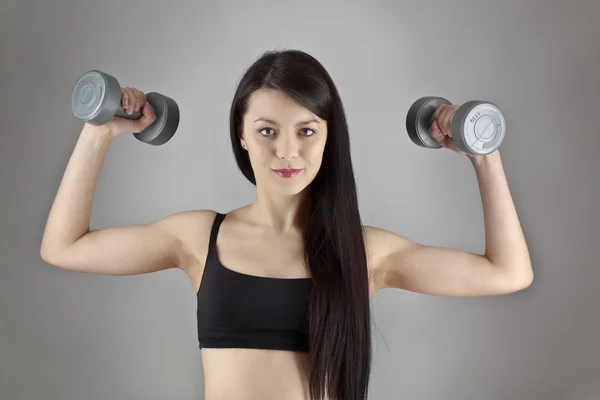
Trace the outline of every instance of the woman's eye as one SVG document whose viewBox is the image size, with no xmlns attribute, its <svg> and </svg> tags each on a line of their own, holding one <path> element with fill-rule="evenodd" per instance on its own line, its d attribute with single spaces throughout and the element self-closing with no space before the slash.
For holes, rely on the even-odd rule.
<svg viewBox="0 0 600 400">
<path fill-rule="evenodd" d="M 258 131 L 260 132 L 262 136 L 272 136 L 275 134 L 274 133 L 273 129 L 269 128 L 263 128 Z M 315 134 L 315 131 L 309 128 L 306 128 L 302 130 L 305 132 L 304 136 L 311 136 Z M 269 133 L 264 133 L 266 132 L 271 132 Z"/>
<path fill-rule="evenodd" d="M 272 134 L 265 134 L 262 132 L 267 131 L 273 131 L 272 129 L 268 128 L 262 128 L 262 129 L 258 131 L 264 136 L 272 136 Z"/>
</svg>

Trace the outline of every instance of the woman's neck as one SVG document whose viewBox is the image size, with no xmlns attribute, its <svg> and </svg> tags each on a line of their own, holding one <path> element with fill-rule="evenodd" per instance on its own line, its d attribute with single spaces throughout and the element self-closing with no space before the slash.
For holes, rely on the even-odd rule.
<svg viewBox="0 0 600 400">
<path fill-rule="evenodd" d="M 311 210 L 308 192 L 307 190 L 296 195 L 290 196 L 279 196 L 258 194 L 256 199 L 248 207 L 249 216 L 258 224 L 268 226 L 278 232 L 286 232 L 292 230 L 302 230 L 306 224 Z"/>
</svg>

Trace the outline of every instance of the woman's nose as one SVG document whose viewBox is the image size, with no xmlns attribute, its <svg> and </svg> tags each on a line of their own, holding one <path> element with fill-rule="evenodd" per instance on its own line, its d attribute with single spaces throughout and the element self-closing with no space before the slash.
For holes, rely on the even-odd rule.
<svg viewBox="0 0 600 400">
<path fill-rule="evenodd" d="M 276 153 L 278 158 L 283 159 L 290 160 L 298 157 L 299 147 L 298 139 L 294 137 L 288 137 L 288 135 L 283 135 L 278 138 L 276 145 Z"/>
</svg>

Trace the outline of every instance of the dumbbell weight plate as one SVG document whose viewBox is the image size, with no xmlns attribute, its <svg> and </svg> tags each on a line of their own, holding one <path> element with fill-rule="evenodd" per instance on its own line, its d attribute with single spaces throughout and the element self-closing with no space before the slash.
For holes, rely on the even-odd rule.
<svg viewBox="0 0 600 400">
<path fill-rule="evenodd" d="M 480 155 L 486 155 L 492 153 L 501 145 L 506 133 L 506 122 L 502 113 L 496 105 L 490 102 L 476 101 L 469 101 L 460 106 L 453 117 L 451 129 L 453 133 L 454 141 L 458 148 L 467 154 Z"/>
<path fill-rule="evenodd" d="M 416 144 L 422 147 L 436 149 L 443 147 L 429 134 L 429 130 L 433 122 L 433 115 L 440 104 L 451 104 L 450 101 L 444 98 L 432 96 L 426 96 L 415 101 L 408 111 L 406 119 L 406 128 L 410 138 Z"/>
<path fill-rule="evenodd" d="M 133 135 L 138 139 L 143 142 L 153 145 L 162 145 L 170 140 L 177 130 L 180 118 L 180 112 L 177 103 L 170 97 L 154 92 L 146 94 L 147 101 L 151 106 L 157 118 L 152 124 L 142 131 Z"/>
<path fill-rule="evenodd" d="M 75 117 L 83 122 L 88 122 L 94 125 L 102 125 L 111 120 L 114 116 L 120 107 L 121 99 L 121 88 L 118 82 L 114 77 L 96 70 L 91 70 L 82 75 L 76 82 L 72 91 L 71 101 L 72 111 Z"/>
</svg>

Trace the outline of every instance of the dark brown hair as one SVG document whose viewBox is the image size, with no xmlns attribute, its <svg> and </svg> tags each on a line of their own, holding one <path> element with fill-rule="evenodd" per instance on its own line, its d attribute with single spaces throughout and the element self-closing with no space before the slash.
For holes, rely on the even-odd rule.
<svg viewBox="0 0 600 400">
<path fill-rule="evenodd" d="M 279 89 L 328 123 L 328 134 L 321 167 L 310 187 L 311 213 L 304 232 L 305 260 L 313 280 L 309 306 L 310 318 L 309 328 L 310 364 L 310 393 L 312 399 L 321 399 L 326 395 L 333 400 L 361 400 L 367 398 L 372 356 L 371 341 L 371 322 L 367 262 L 351 157 L 349 133 L 344 108 L 337 89 L 325 68 L 313 56 L 298 50 L 266 51 L 250 66 L 240 80 L 231 105 L 230 116 L 230 130 L 231 142 L 238 167 L 249 181 L 256 184 L 248 154 L 242 149 L 239 138 L 250 95 L 257 89 Z"/>
</svg>

